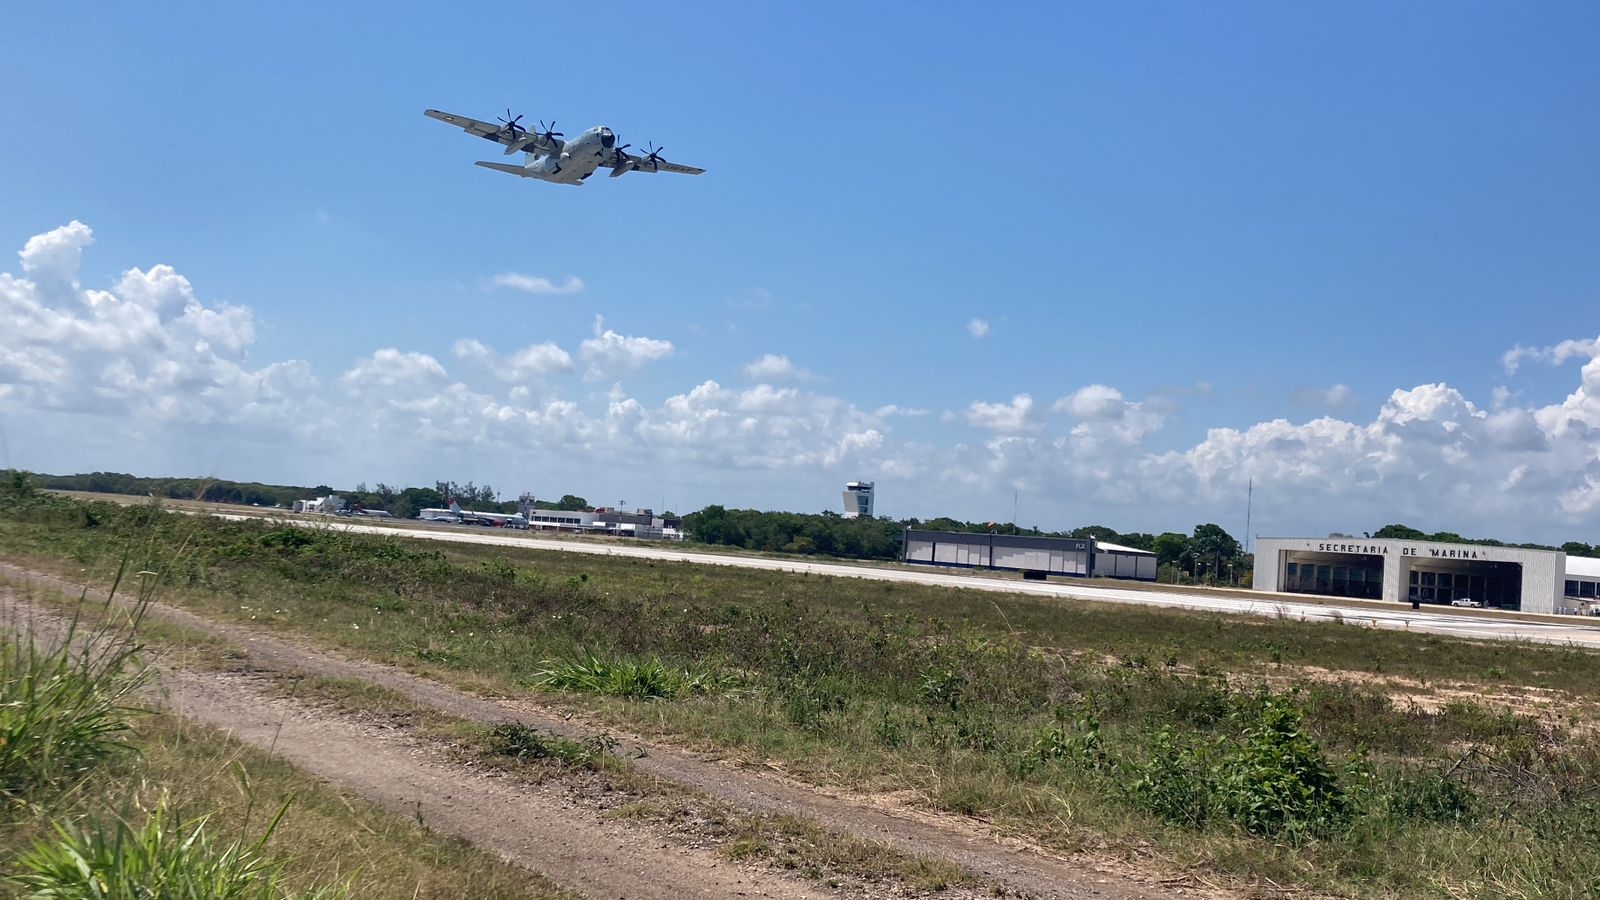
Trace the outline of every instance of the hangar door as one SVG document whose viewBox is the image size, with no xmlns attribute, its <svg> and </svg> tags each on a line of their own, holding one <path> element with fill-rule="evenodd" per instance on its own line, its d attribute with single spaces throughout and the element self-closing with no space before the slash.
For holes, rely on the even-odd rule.
<svg viewBox="0 0 1600 900">
<path fill-rule="evenodd" d="M 1521 607 L 1522 565 L 1508 562 L 1427 560 L 1413 563 L 1408 579 L 1409 598 L 1421 602 L 1447 605 L 1457 600 L 1473 600 L 1487 607 L 1516 610 Z"/>
<path fill-rule="evenodd" d="M 1336 554 L 1290 551 L 1283 551 L 1284 567 L 1281 590 L 1288 592 L 1372 599 L 1381 599 L 1384 562 L 1383 555 L 1351 554 Z"/>
</svg>

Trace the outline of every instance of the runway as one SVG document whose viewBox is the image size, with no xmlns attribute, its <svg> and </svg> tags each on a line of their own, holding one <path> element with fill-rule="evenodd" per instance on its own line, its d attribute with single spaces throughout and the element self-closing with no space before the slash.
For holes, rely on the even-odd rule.
<svg viewBox="0 0 1600 900">
<path fill-rule="evenodd" d="M 321 521 L 296 518 L 295 524 L 327 527 L 354 533 L 392 536 L 558 552 L 579 553 L 854 578 L 1076 600 L 1098 601 L 1262 616 L 1427 633 L 1474 639 L 1522 641 L 1600 649 L 1600 624 L 1577 618 L 1571 625 L 1494 612 L 1471 614 L 1414 610 L 1397 605 L 1394 610 L 1323 602 L 1307 602 L 1271 595 L 1258 599 L 1210 593 L 1204 589 L 1174 590 L 1119 588 L 1074 583 L 1002 580 L 964 571 L 865 566 L 839 562 L 817 562 L 681 550 L 668 546 L 606 545 L 484 530 L 377 526 L 339 520 Z M 243 520 L 258 516 L 211 512 L 221 518 Z"/>
</svg>

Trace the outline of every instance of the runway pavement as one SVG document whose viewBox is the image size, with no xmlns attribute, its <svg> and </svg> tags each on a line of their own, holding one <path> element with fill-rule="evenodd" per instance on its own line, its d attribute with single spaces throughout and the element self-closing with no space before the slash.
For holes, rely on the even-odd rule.
<svg viewBox="0 0 1600 900">
<path fill-rule="evenodd" d="M 299 525 L 320 525 L 349 532 L 561 552 L 580 553 L 857 578 L 1059 598 L 1122 603 L 1266 616 L 1438 634 L 1465 638 L 1524 641 L 1600 649 L 1600 623 L 1574 617 L 1572 624 L 1521 617 L 1515 613 L 1461 614 L 1445 611 L 1413 610 L 1398 604 L 1392 609 L 1302 601 L 1265 594 L 1259 599 L 1210 593 L 1202 589 L 1176 590 L 1110 587 L 1057 581 L 1049 582 L 1001 580 L 959 570 L 880 567 L 689 551 L 670 546 L 614 545 L 536 537 L 528 534 L 473 528 L 422 528 L 370 525 L 339 519 L 325 521 L 294 519 Z M 255 516 L 212 512 L 222 518 L 249 519 Z"/>
</svg>

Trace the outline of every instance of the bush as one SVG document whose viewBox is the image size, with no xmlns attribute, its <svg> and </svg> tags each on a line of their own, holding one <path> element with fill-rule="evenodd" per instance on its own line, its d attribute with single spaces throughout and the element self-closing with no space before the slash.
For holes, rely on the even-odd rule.
<svg viewBox="0 0 1600 900">
<path fill-rule="evenodd" d="M 118 817 L 111 825 L 66 826 L 56 823 L 56 841 L 38 844 L 16 861 L 20 872 L 6 879 L 35 898 L 205 898 L 209 900 L 277 900 L 291 894 L 283 883 L 282 862 L 269 860 L 261 852 L 287 810 L 287 803 L 257 840 L 247 844 L 240 839 L 219 846 L 208 828 L 209 816 L 187 823 L 177 818 L 168 823 L 168 811 L 163 801 L 139 828 Z M 345 887 L 326 887 L 293 895 L 303 898 L 337 898 L 349 895 Z"/>
<path fill-rule="evenodd" d="M 1233 820 L 1250 832 L 1270 836 L 1303 833 L 1325 833 L 1345 822 L 1349 805 L 1338 779 L 1315 739 L 1306 731 L 1302 717 L 1291 698 L 1262 692 L 1239 706 L 1234 719 L 1241 726 L 1242 738 L 1220 763 L 1216 788 L 1220 805 Z"/>
<path fill-rule="evenodd" d="M 134 692 L 146 679 L 148 671 L 136 662 L 139 649 L 130 632 L 106 626 L 82 637 L 75 622 L 58 642 L 42 647 L 32 632 L 10 632 L 0 639 L 0 801 L 29 804 L 46 792 L 73 783 L 105 757 L 123 750 L 130 718 L 139 712 L 128 704 Z"/>
<path fill-rule="evenodd" d="M 537 729 L 517 722 L 504 722 L 489 729 L 487 742 L 489 749 L 496 754 L 523 761 L 550 759 L 576 767 L 593 768 L 609 753 L 615 750 L 618 742 L 606 735 L 597 735 L 582 741 L 574 741 L 543 733 Z"/>
<path fill-rule="evenodd" d="M 1127 789 L 1134 803 L 1169 822 L 1201 829 L 1217 813 L 1251 833 L 1273 838 L 1297 838 L 1328 833 L 1347 822 L 1351 805 L 1338 777 L 1315 740 L 1306 731 L 1301 714 L 1290 697 L 1263 691 L 1245 698 L 1235 697 L 1229 720 L 1237 733 L 1208 742 L 1182 737 L 1168 724 L 1153 735 L 1147 759 L 1132 768 L 1135 777 Z"/>
<path fill-rule="evenodd" d="M 735 677 L 703 668 L 677 668 L 669 666 L 658 659 L 641 660 L 607 659 L 589 652 L 582 659 L 563 661 L 545 661 L 544 668 L 534 674 L 537 682 L 554 689 L 641 699 L 668 699 L 716 693 L 734 687 L 738 681 Z"/>
</svg>

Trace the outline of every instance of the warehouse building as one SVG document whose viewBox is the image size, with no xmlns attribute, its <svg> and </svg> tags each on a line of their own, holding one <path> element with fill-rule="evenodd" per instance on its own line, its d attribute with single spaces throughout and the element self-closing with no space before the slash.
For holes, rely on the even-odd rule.
<svg viewBox="0 0 1600 900">
<path fill-rule="evenodd" d="M 1600 559 L 1580 557 L 1567 557 L 1563 596 L 1569 612 L 1587 615 L 1600 615 Z"/>
<path fill-rule="evenodd" d="M 1034 577 L 1056 576 L 1117 578 L 1155 581 L 1157 576 L 1157 556 L 1151 552 L 1090 539 L 1043 537 L 907 529 L 904 533 L 902 556 L 904 562 L 961 568 L 1019 571 Z"/>
<path fill-rule="evenodd" d="M 1258 590 L 1351 597 L 1436 605 L 1477 606 L 1538 613 L 1585 612 L 1589 604 L 1580 603 L 1586 589 L 1591 599 L 1600 580 L 1600 561 L 1568 558 L 1562 551 L 1422 541 L 1339 537 L 1320 539 L 1266 538 L 1256 540 L 1253 586 Z"/>
</svg>

